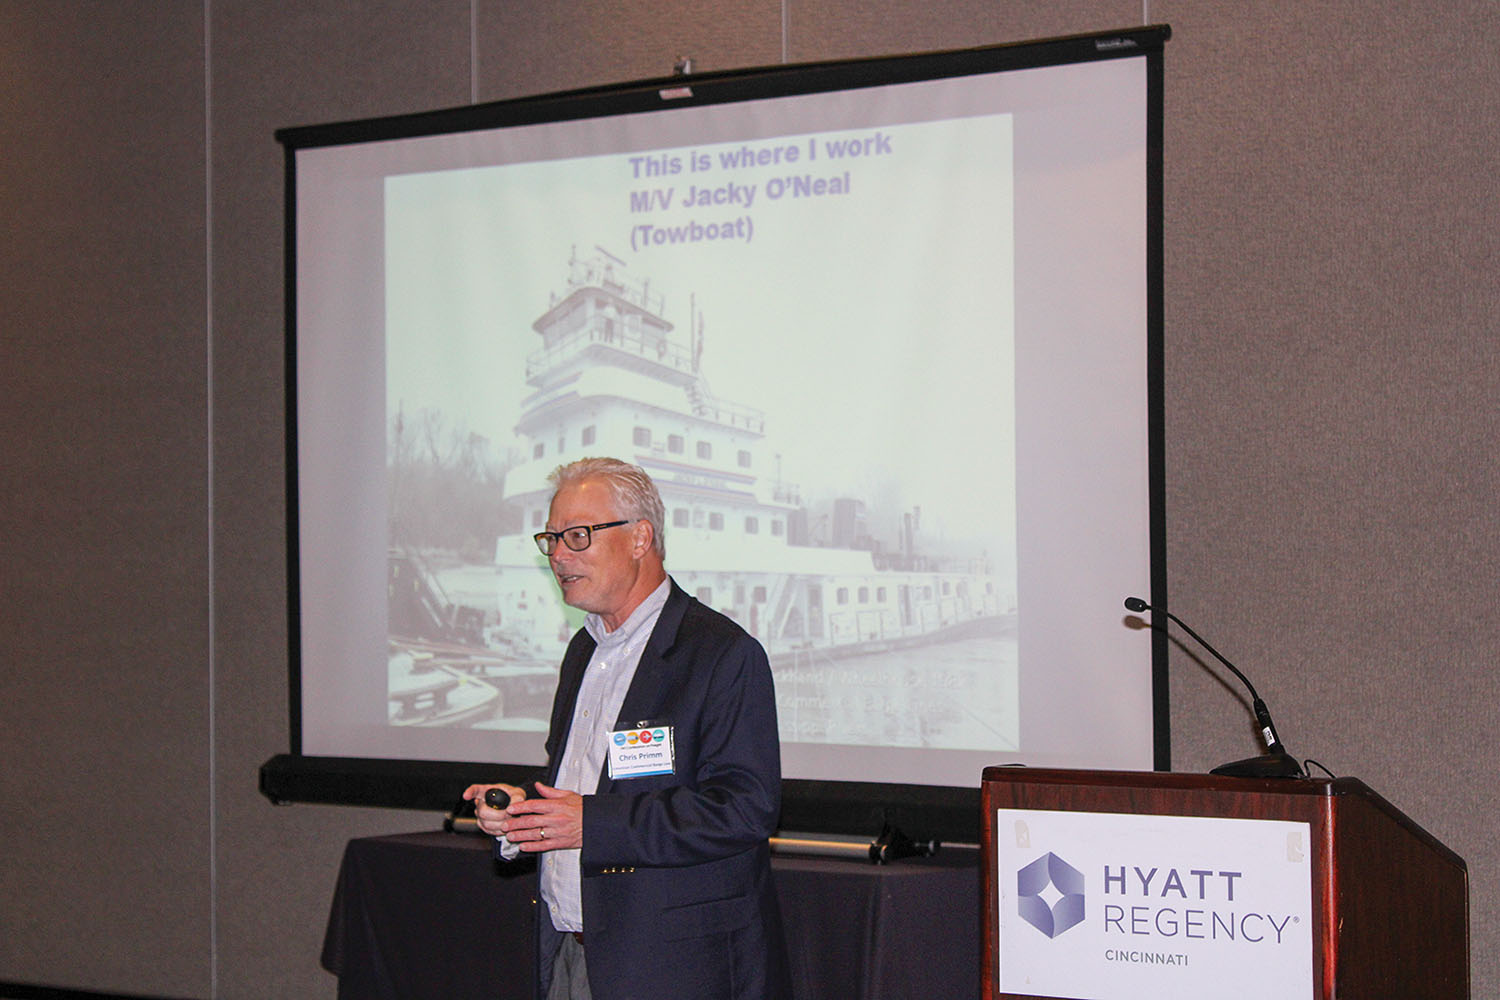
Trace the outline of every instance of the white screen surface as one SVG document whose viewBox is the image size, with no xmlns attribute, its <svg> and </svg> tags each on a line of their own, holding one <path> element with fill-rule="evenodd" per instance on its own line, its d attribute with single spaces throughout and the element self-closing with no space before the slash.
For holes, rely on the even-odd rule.
<svg viewBox="0 0 1500 1000">
<path fill-rule="evenodd" d="M 543 527 L 549 470 L 584 455 L 609 454 L 640 464 L 658 480 L 667 508 L 667 567 L 679 584 L 750 629 L 773 657 L 786 777 L 975 787 L 986 764 L 1150 768 L 1153 738 L 1150 636 L 1121 627 L 1120 598 L 1147 589 L 1151 577 L 1147 372 L 1147 109 L 1144 59 L 1119 59 L 918 83 L 296 151 L 296 380 L 302 752 L 329 756 L 539 763 L 556 663 L 582 616 L 563 607 L 530 535 Z"/>
</svg>

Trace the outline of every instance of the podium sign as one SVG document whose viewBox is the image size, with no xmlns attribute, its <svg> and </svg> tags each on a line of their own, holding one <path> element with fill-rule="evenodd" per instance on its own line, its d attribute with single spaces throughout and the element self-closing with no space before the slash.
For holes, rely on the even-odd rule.
<svg viewBox="0 0 1500 1000">
<path fill-rule="evenodd" d="M 1091 1000 L 1129 1000 L 1177 996 L 1240 1000 L 1313 998 L 1313 895 L 1309 824 L 1288 821 L 1001 808 L 993 816 L 998 927 L 996 966 L 1000 993 Z"/>
</svg>

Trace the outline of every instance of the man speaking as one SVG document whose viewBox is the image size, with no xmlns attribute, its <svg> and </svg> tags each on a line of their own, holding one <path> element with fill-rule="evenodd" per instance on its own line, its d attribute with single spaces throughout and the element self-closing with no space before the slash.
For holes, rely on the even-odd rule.
<svg viewBox="0 0 1500 1000">
<path fill-rule="evenodd" d="M 785 947 L 771 875 L 768 842 L 781 808 L 779 743 L 772 681 L 766 654 L 753 636 L 679 589 L 664 571 L 664 506 L 645 471 L 615 459 L 589 458 L 556 469 L 547 529 L 535 535 L 568 604 L 590 613 L 563 658 L 546 745 L 548 764 L 531 797 L 512 785 L 473 785 L 463 795 L 475 801 L 480 828 L 497 839 L 501 858 L 539 853 L 541 902 L 537 910 L 538 1000 L 718 1000 L 780 1000 L 791 995 Z M 483 804 L 489 788 L 501 788 L 512 800 L 503 810 Z"/>
</svg>

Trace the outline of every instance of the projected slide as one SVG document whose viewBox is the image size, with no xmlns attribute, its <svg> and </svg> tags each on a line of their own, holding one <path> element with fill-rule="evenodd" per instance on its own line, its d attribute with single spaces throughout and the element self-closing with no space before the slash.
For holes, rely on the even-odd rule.
<svg viewBox="0 0 1500 1000">
<path fill-rule="evenodd" d="M 980 72 L 990 53 L 955 54 L 955 75 L 889 82 L 917 64 L 841 65 L 520 101 L 299 132 L 293 156 L 293 671 L 296 754 L 322 758 L 537 765 L 563 649 L 583 617 L 565 605 L 532 536 L 546 525 L 550 471 L 582 456 L 613 456 L 644 466 L 664 494 L 666 568 L 686 591 L 737 621 L 769 651 L 776 686 L 785 778 L 975 789 L 985 765 L 1152 768 L 1158 733 L 1150 633 L 1123 625 L 1122 597 L 1151 591 L 1152 576 L 1151 353 L 1152 221 L 1147 64 L 1114 39 L 1079 45 L 1088 61 Z"/>
<path fill-rule="evenodd" d="M 585 455 L 614 455 L 643 466 L 659 484 L 667 510 L 667 567 L 680 585 L 754 634 L 772 657 L 784 745 L 793 756 L 796 744 L 1002 752 L 1018 750 L 1015 386 L 1012 116 L 1001 114 L 389 176 L 383 186 L 389 557 L 387 715 L 390 726 L 544 732 L 559 660 L 583 613 L 567 608 L 530 536 L 545 524 L 551 469 Z"/>
</svg>

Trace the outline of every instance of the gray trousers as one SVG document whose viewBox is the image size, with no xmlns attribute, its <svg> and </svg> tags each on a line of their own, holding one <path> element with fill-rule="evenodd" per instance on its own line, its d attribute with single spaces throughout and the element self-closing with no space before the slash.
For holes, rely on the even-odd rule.
<svg viewBox="0 0 1500 1000">
<path fill-rule="evenodd" d="M 572 934 L 564 934 L 561 946 L 555 957 L 547 1000 L 591 1000 L 583 946 Z"/>
</svg>

